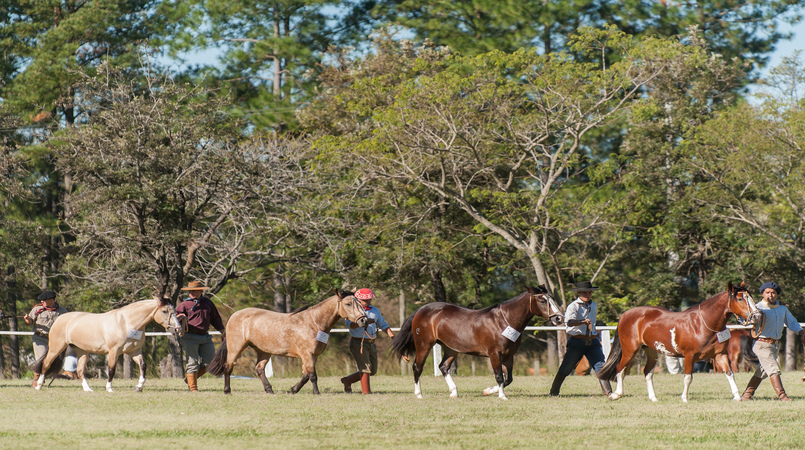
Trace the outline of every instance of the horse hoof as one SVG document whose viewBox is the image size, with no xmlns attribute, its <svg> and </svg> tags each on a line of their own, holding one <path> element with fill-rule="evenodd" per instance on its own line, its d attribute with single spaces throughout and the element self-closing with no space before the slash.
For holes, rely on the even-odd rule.
<svg viewBox="0 0 805 450">
<path fill-rule="evenodd" d="M 416 398 L 421 399 L 423 399 L 423 396 L 420 394 L 416 394 Z"/>
<path fill-rule="evenodd" d="M 114 392 L 113 389 L 109 388 L 105 390 L 107 390 L 107 392 L 112 393 Z"/>
<path fill-rule="evenodd" d="M 650 400 L 655 403 L 659 401 L 658 400 L 656 397 L 650 397 Z"/>
<path fill-rule="evenodd" d="M 621 398 L 621 395 L 613 393 L 609 394 L 608 398 L 613 401 L 617 400 Z"/>
<path fill-rule="evenodd" d="M 508 400 L 508 398 L 504 396 L 503 397 L 499 397 L 500 400 Z"/>
<path fill-rule="evenodd" d="M 135 386 L 134 389 L 135 392 L 142 392 L 143 390 L 144 389 L 140 386 Z"/>
<path fill-rule="evenodd" d="M 449 397 L 452 399 L 456 399 L 458 398 L 458 394 L 456 393 L 451 393 Z"/>
</svg>

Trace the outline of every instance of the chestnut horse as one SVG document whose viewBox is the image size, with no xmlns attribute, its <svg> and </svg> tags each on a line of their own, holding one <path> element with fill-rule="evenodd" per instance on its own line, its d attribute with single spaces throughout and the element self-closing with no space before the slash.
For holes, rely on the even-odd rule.
<svg viewBox="0 0 805 450">
<path fill-rule="evenodd" d="M 760 314 L 742 281 L 740 287 L 735 287 L 730 282 L 726 290 L 682 312 L 673 312 L 664 308 L 652 306 L 635 307 L 625 312 L 619 321 L 617 329 L 618 333 L 604 367 L 595 375 L 600 379 L 618 381 L 616 390 L 610 394 L 610 399 L 616 400 L 623 395 L 623 381 L 625 369 L 642 347 L 645 351 L 647 360 L 643 371 L 647 384 L 648 396 L 653 402 L 657 401 L 653 386 L 653 371 L 659 353 L 675 356 L 684 356 L 684 386 L 681 398 L 687 403 L 694 362 L 716 357 L 716 363 L 724 370 L 730 385 L 734 400 L 740 400 L 740 395 L 728 362 L 726 350 L 716 354 L 716 334 L 727 330 L 726 323 L 732 315 L 755 322 Z"/>
<path fill-rule="evenodd" d="M 450 391 L 450 398 L 458 397 L 457 388 L 449 373 L 450 366 L 459 353 L 489 357 L 498 385 L 484 389 L 484 396 L 497 392 L 500 399 L 506 399 L 503 389 L 513 381 L 512 365 L 514 356 L 521 344 L 521 333 L 535 314 L 551 320 L 554 325 L 563 323 L 563 315 L 543 285 L 536 288 L 530 288 L 525 292 L 503 303 L 480 310 L 473 310 L 453 304 L 438 302 L 428 304 L 420 308 L 406 320 L 392 342 L 392 349 L 405 360 L 414 355 L 413 369 L 416 397 L 422 398 L 419 380 L 430 349 L 438 342 L 444 349 L 444 355 L 439 366 Z M 503 369 L 507 369 L 504 380 Z"/>
<path fill-rule="evenodd" d="M 68 346 L 72 346 L 78 359 L 77 374 L 81 378 L 84 391 L 91 392 L 84 373 L 88 354 L 108 354 L 108 375 L 106 390 L 113 393 L 112 380 L 115 374 L 118 355 L 129 354 L 140 368 L 140 379 L 135 391 L 141 392 L 145 381 L 145 365 L 141 350 L 145 340 L 144 328 L 153 320 L 178 337 L 184 334 L 184 324 L 178 319 L 169 299 L 154 298 L 133 303 L 105 313 L 71 312 L 60 315 L 53 324 L 49 333 L 49 347 L 47 355 L 37 363 L 36 372 L 41 374 L 35 389 L 40 390 L 52 364 Z"/>
<path fill-rule="evenodd" d="M 758 364 L 758 360 L 752 349 L 753 338 L 751 336 L 750 330 L 746 329 L 731 329 L 731 337 L 727 342 L 718 343 L 715 338 L 711 341 L 716 347 L 716 354 L 725 353 L 728 358 L 729 367 L 733 373 L 740 372 L 742 363 L 744 367 L 750 367 Z M 714 364 L 714 366 L 718 372 L 725 372 L 722 366 Z M 750 371 L 754 371 L 753 367 Z"/>
<path fill-rule="evenodd" d="M 296 393 L 310 380 L 314 394 L 319 395 L 315 366 L 317 358 L 326 348 L 330 330 L 339 319 L 346 318 L 362 327 L 366 326 L 368 320 L 364 310 L 351 292 L 336 291 L 335 295 L 313 306 L 289 313 L 282 313 L 256 308 L 245 308 L 234 313 L 227 322 L 225 339 L 207 368 L 208 372 L 217 376 L 224 375 L 224 394 L 230 394 L 230 376 L 236 361 L 245 349 L 250 346 L 257 351 L 256 375 L 262 380 L 265 392 L 273 394 L 273 390 L 265 374 L 265 367 L 272 355 L 293 357 L 302 359 L 303 377 L 289 392 Z"/>
</svg>

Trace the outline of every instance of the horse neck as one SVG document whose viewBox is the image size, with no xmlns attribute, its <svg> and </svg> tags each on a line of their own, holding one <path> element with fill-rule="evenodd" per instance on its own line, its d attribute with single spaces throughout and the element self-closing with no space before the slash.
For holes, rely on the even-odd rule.
<svg viewBox="0 0 805 450">
<path fill-rule="evenodd" d="M 340 318 L 338 311 L 338 300 L 337 296 L 333 296 L 313 306 L 302 312 L 303 313 L 308 313 L 309 318 L 314 322 L 317 327 L 321 327 L 323 332 L 328 332 Z"/>
<path fill-rule="evenodd" d="M 140 329 L 145 327 L 153 318 L 160 305 L 159 301 L 155 299 L 145 300 L 133 303 L 118 310 L 123 316 L 128 329 Z"/>
<path fill-rule="evenodd" d="M 526 293 L 516 298 L 500 304 L 500 310 L 508 324 L 510 326 L 518 330 L 525 328 L 525 327 L 534 315 L 531 311 L 530 305 L 531 297 L 527 291 Z"/>
<path fill-rule="evenodd" d="M 704 321 L 708 328 L 713 330 L 720 331 L 724 329 L 731 313 L 729 309 L 729 294 L 725 291 L 714 296 L 706 300 L 699 305 L 698 312 L 700 319 Z"/>
</svg>

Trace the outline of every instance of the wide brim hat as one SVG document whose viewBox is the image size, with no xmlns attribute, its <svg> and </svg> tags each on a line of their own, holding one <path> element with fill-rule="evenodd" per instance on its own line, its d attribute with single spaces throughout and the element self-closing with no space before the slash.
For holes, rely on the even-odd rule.
<svg viewBox="0 0 805 450">
<path fill-rule="evenodd" d="M 589 281 L 581 281 L 577 283 L 576 282 L 576 287 L 572 289 L 570 291 L 577 292 L 594 291 L 599 289 L 599 287 L 593 286 L 591 282 Z"/>
<path fill-rule="evenodd" d="M 50 290 L 45 290 L 36 298 L 41 301 L 42 301 L 56 298 L 56 294 L 54 291 Z"/>
<path fill-rule="evenodd" d="M 364 300 L 369 300 L 375 297 L 374 293 L 371 289 L 367 288 L 364 288 L 357 290 L 354 295 L 357 299 Z"/>
<path fill-rule="evenodd" d="M 193 281 L 189 282 L 187 287 L 184 287 L 180 289 L 183 291 L 206 290 L 211 289 L 212 288 L 205 286 L 204 286 L 202 282 L 198 281 Z"/>
</svg>

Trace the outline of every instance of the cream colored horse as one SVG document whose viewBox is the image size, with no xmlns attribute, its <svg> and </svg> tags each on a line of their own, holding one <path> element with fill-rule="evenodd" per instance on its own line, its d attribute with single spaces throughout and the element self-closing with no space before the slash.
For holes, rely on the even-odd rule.
<svg viewBox="0 0 805 450">
<path fill-rule="evenodd" d="M 291 313 L 282 313 L 256 308 L 246 308 L 233 313 L 226 325 L 226 336 L 207 369 L 209 373 L 217 376 L 224 375 L 225 381 L 224 393 L 230 394 L 230 376 L 236 361 L 248 345 L 255 349 L 257 353 L 256 375 L 261 379 L 266 393 L 274 393 L 265 373 L 265 366 L 272 355 L 300 358 L 302 360 L 303 378 L 291 388 L 290 393 L 297 393 L 309 379 L 315 395 L 319 394 L 315 365 L 317 358 L 326 348 L 330 330 L 339 319 L 346 318 L 362 327 L 366 326 L 368 322 L 365 311 L 351 292 L 336 291 L 336 295 L 306 309 Z"/>
<path fill-rule="evenodd" d="M 134 391 L 141 391 L 145 381 L 145 365 L 141 350 L 145 340 L 144 328 L 153 320 L 178 337 L 183 334 L 183 325 L 177 317 L 174 308 L 167 299 L 154 298 L 133 303 L 105 313 L 71 312 L 59 316 L 52 326 L 49 335 L 49 350 L 44 359 L 37 363 L 36 372 L 41 374 L 35 389 L 40 390 L 44 383 L 48 370 L 61 353 L 70 345 L 74 348 L 78 361 L 77 372 L 82 381 L 84 391 L 91 392 L 84 373 L 88 354 L 108 354 L 108 378 L 105 390 L 113 393 L 112 380 L 114 376 L 118 357 L 122 354 L 130 354 L 140 369 L 139 382 Z"/>
</svg>

